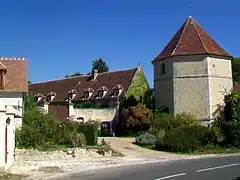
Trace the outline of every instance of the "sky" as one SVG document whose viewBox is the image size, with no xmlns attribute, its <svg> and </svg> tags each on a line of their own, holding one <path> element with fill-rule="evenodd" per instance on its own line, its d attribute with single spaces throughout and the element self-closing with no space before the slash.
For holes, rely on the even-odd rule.
<svg viewBox="0 0 240 180">
<path fill-rule="evenodd" d="M 87 73 L 91 70 L 92 61 L 101 57 L 106 61 L 111 71 L 126 69 L 135 67 L 140 63 L 144 70 L 148 80 L 151 85 L 153 84 L 153 67 L 151 62 L 160 52 L 184 22 L 188 16 L 192 16 L 221 46 L 233 56 L 240 56 L 239 47 L 240 37 L 239 32 L 240 26 L 239 13 L 240 1 L 220 0 L 149 0 L 40 0 L 36 1 L 30 0 L 0 0 L 1 11 L 0 20 L 1 24 L 0 29 L 0 57 L 24 57 L 28 59 L 28 69 L 29 80 L 33 82 L 38 82 L 62 78 L 67 74 L 76 72 Z"/>
</svg>

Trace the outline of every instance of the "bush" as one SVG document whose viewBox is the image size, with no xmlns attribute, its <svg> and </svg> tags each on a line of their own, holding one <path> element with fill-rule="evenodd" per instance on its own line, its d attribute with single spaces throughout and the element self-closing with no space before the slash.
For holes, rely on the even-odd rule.
<svg viewBox="0 0 240 180">
<path fill-rule="evenodd" d="M 142 146 L 153 145 L 155 145 L 156 141 L 156 140 L 155 136 L 148 133 L 145 133 L 135 138 L 135 143 Z"/>
<path fill-rule="evenodd" d="M 58 134 L 56 134 L 57 123 L 55 119 L 52 115 L 48 114 L 43 114 L 34 106 L 30 107 L 29 107 L 25 110 L 22 127 L 16 131 L 16 146 L 20 148 L 27 148 L 46 147 L 52 145 L 56 139 L 54 138 L 58 136 Z"/>
<path fill-rule="evenodd" d="M 240 147 L 240 130 L 239 132 L 240 126 L 240 115 L 239 117 L 240 111 L 240 95 L 238 94 L 233 93 L 226 95 L 224 99 L 225 106 L 221 107 L 220 106 L 218 111 L 219 113 L 214 123 L 213 122 L 213 127 L 219 128 L 220 129 L 222 133 L 224 138 L 223 143 L 223 145 L 227 146 L 231 146 Z"/>
<path fill-rule="evenodd" d="M 127 109 L 123 108 L 121 112 L 121 119 L 120 123 L 121 135 L 134 135 L 140 132 L 144 132 L 148 130 L 150 126 L 150 113 L 149 109 L 147 109 L 145 105 L 140 104 L 135 107 L 130 107 Z"/>
<path fill-rule="evenodd" d="M 177 115 L 178 116 L 174 116 L 170 114 L 163 113 L 159 111 L 155 111 L 152 115 L 151 120 L 151 126 L 153 127 L 152 129 L 156 131 L 162 130 L 167 131 L 171 129 L 176 128 L 182 126 L 188 126 L 196 124 L 198 124 L 197 120 L 191 115 L 186 113 L 182 113 Z"/>
<path fill-rule="evenodd" d="M 201 149 L 202 147 L 206 145 L 206 140 L 205 138 L 208 132 L 208 128 L 203 126 L 197 125 L 193 125 L 189 126 L 182 126 L 169 130 L 166 134 L 164 140 L 164 148 L 172 152 L 193 152 L 193 151 Z"/>
<path fill-rule="evenodd" d="M 156 140 L 155 148 L 158 149 L 162 148 L 163 146 L 164 148 L 164 140 L 166 133 L 164 130 L 161 130 L 159 131 L 155 134 Z"/>
<path fill-rule="evenodd" d="M 16 147 L 21 148 L 33 148 L 42 149 L 54 148 L 59 145 L 63 145 L 67 147 L 71 147 L 80 146 L 84 143 L 84 139 L 83 135 L 77 133 L 72 126 L 65 122 L 61 124 L 53 115 L 49 114 L 43 114 L 39 108 L 36 105 L 32 94 L 24 94 L 24 115 L 23 122 L 21 128 L 16 130 L 15 135 Z"/>
<path fill-rule="evenodd" d="M 89 145 L 96 145 L 98 140 L 98 124 L 89 124 L 91 123 L 87 124 L 85 123 L 83 124 L 79 124 L 75 125 L 76 127 L 76 131 L 79 133 L 81 133 L 85 135 L 86 140 L 86 144 Z"/>
</svg>

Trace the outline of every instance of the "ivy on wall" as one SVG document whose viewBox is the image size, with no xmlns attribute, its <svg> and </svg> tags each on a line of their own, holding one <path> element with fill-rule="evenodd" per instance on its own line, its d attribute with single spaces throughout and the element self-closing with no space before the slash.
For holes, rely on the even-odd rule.
<svg viewBox="0 0 240 180">
<path fill-rule="evenodd" d="M 73 102 L 74 109 L 75 108 L 92 108 L 96 109 L 109 108 L 109 104 L 105 103 L 97 103 L 93 101 L 94 102 L 88 101 L 77 101 Z"/>
<path fill-rule="evenodd" d="M 127 98 L 132 97 L 134 97 L 138 102 L 143 100 L 141 99 L 144 98 L 145 94 L 150 88 L 147 80 L 143 71 L 141 70 L 142 71 L 138 71 L 135 77 L 135 78 L 129 88 L 127 94 Z"/>
</svg>

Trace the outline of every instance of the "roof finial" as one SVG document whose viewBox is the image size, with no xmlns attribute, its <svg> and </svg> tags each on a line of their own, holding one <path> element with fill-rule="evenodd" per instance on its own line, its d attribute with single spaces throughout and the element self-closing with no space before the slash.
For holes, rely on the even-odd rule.
<svg viewBox="0 0 240 180">
<path fill-rule="evenodd" d="M 190 3 L 188 6 L 189 12 L 191 12 L 192 6 Z M 188 19 L 192 19 L 192 16 L 189 16 Z"/>
</svg>

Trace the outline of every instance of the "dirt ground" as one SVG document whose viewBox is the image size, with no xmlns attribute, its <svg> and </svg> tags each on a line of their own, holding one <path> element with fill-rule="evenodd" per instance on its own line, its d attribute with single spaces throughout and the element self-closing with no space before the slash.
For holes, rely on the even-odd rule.
<svg viewBox="0 0 240 180">
<path fill-rule="evenodd" d="M 115 150 L 122 153 L 123 155 L 127 157 L 146 158 L 155 159 L 155 158 L 159 159 L 180 158 L 185 156 L 187 155 L 175 154 L 166 152 L 156 151 L 144 148 L 141 147 L 133 144 L 133 143 L 135 140 L 135 138 L 130 138 L 114 137 L 99 137 L 99 143 L 101 142 L 103 138 L 104 138 L 105 141 L 110 142 L 111 147 Z"/>
</svg>

